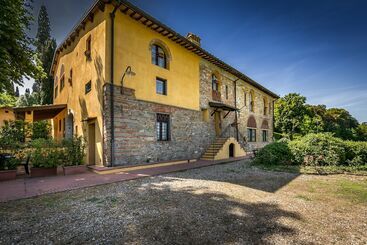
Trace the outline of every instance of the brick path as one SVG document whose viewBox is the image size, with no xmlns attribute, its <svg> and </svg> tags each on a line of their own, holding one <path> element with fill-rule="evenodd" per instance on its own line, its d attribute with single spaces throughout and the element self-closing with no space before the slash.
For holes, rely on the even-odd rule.
<svg viewBox="0 0 367 245">
<path fill-rule="evenodd" d="M 151 176 L 167 173 L 181 171 L 189 169 L 199 168 L 212 165 L 231 162 L 246 158 L 237 158 L 235 159 L 230 159 L 214 161 L 205 161 L 201 160 L 193 163 L 183 163 L 166 166 L 156 167 L 153 165 L 149 168 L 135 170 L 124 172 L 122 168 L 121 172 L 106 174 L 97 174 L 92 172 L 88 172 L 83 174 L 64 176 L 45 177 L 39 178 L 30 178 L 26 177 L 10 181 L 0 182 L 0 202 L 32 197 L 47 194 L 82 188 L 106 184 L 117 182 L 131 180 Z"/>
</svg>

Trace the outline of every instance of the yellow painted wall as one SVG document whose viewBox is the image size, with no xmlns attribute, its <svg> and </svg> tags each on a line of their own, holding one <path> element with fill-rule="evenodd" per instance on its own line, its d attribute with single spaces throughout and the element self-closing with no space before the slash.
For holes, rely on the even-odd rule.
<svg viewBox="0 0 367 245">
<path fill-rule="evenodd" d="M 241 157 L 246 155 L 245 151 L 242 148 L 239 143 L 235 139 L 231 137 L 225 143 L 221 149 L 217 154 L 214 159 L 215 160 L 229 159 L 229 146 L 232 142 L 233 143 L 235 147 L 234 150 L 234 157 Z"/>
<path fill-rule="evenodd" d="M 103 85 L 106 79 L 106 38 L 107 40 L 106 31 L 108 18 L 108 11 L 103 12 L 99 11 L 94 17 L 93 23 L 89 21 L 86 25 L 84 30 L 80 32 L 78 38 L 60 54 L 55 71 L 54 77 L 58 76 L 58 95 L 54 100 L 54 104 L 67 104 L 67 109 L 57 115 L 53 122 L 54 134 L 55 138 L 62 138 L 63 132 L 55 130 L 58 125 L 58 120 L 63 120 L 69 113 L 73 113 L 74 117 L 74 134 L 82 135 L 87 138 L 88 134 L 87 129 L 87 123 L 85 120 L 92 118 L 96 118 L 96 154 L 95 158 L 98 165 L 102 164 L 102 137 L 103 131 L 102 121 Z M 84 53 L 86 49 L 86 40 L 91 35 L 91 60 L 87 59 Z M 60 92 L 60 72 L 62 63 L 64 64 L 65 74 L 65 87 Z M 92 91 L 85 95 L 85 84 L 89 82 L 90 80 L 92 84 Z M 69 82 L 70 73 L 71 68 L 73 72 L 72 86 Z"/>
<path fill-rule="evenodd" d="M 200 58 L 167 38 L 136 21 L 126 15 L 120 13 L 116 15 L 115 44 L 115 74 L 114 79 L 115 83 L 119 83 L 124 72 L 127 66 L 131 66 L 136 75 L 133 77 L 125 77 L 124 86 L 130 88 L 135 89 L 137 99 L 165 104 L 190 109 L 199 110 L 199 66 Z M 168 70 L 157 66 L 151 63 L 151 58 L 150 43 L 156 39 L 160 40 L 167 46 L 171 55 L 171 59 Z M 167 95 L 160 95 L 156 93 L 156 77 L 162 78 L 167 80 Z"/>
<path fill-rule="evenodd" d="M 15 120 L 15 116 L 13 111 L 11 109 L 7 108 L 0 108 L 0 128 L 5 125 L 5 121 L 13 121 Z"/>
</svg>

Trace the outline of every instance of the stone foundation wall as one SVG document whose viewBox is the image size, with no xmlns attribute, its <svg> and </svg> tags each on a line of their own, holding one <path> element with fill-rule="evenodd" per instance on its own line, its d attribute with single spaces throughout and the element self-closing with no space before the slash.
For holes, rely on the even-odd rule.
<svg viewBox="0 0 367 245">
<path fill-rule="evenodd" d="M 137 100 L 134 94 L 134 90 L 124 88 L 124 93 L 122 96 L 120 92 L 121 87 L 115 86 L 114 90 L 115 138 L 115 165 L 128 165 L 171 160 L 199 158 L 210 144 L 214 141 L 215 137 L 214 127 L 208 122 L 203 121 L 201 111 L 196 111 L 165 105 Z M 104 88 L 104 147 L 104 155 L 105 165 L 109 165 L 110 159 L 110 88 L 107 84 Z M 170 114 L 170 132 L 171 140 L 164 142 L 157 141 L 156 132 L 156 113 Z"/>
</svg>

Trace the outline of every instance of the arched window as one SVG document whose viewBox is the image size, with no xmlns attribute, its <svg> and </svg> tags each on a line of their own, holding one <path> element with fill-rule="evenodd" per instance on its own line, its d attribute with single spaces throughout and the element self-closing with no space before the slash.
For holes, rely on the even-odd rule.
<svg viewBox="0 0 367 245">
<path fill-rule="evenodd" d="M 56 98 L 58 94 L 58 78 L 59 77 L 55 76 L 54 85 L 54 98 Z"/>
<path fill-rule="evenodd" d="M 268 105 L 267 99 L 265 96 L 263 99 L 263 111 L 264 115 L 267 115 L 268 111 L 267 103 Z"/>
<path fill-rule="evenodd" d="M 64 87 L 65 83 L 65 71 L 64 64 L 62 64 L 60 71 L 60 93 Z"/>
<path fill-rule="evenodd" d="M 212 90 L 215 91 L 219 91 L 219 82 L 217 76 L 214 74 L 212 74 Z"/>
<path fill-rule="evenodd" d="M 256 120 L 253 115 L 248 118 L 247 125 L 247 141 L 250 142 L 256 142 L 256 131 L 257 125 Z"/>
<path fill-rule="evenodd" d="M 249 96 L 249 108 L 250 112 L 254 112 L 254 92 L 252 91 L 250 91 Z"/>
<path fill-rule="evenodd" d="M 163 48 L 160 46 L 156 44 L 153 44 L 151 48 L 152 63 L 160 67 L 167 69 L 168 67 L 167 56 Z"/>
</svg>

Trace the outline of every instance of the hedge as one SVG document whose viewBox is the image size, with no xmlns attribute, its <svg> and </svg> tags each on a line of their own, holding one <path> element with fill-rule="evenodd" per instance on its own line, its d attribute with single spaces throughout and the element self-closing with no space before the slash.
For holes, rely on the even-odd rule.
<svg viewBox="0 0 367 245">
<path fill-rule="evenodd" d="M 269 144 L 259 151 L 255 159 L 255 163 L 270 165 L 287 165 L 291 164 L 309 166 L 327 166 L 350 165 L 354 166 L 367 164 L 367 142 L 358 142 L 344 141 L 335 137 L 329 133 L 320 133 L 318 134 L 310 134 L 292 141 L 280 141 Z"/>
</svg>

